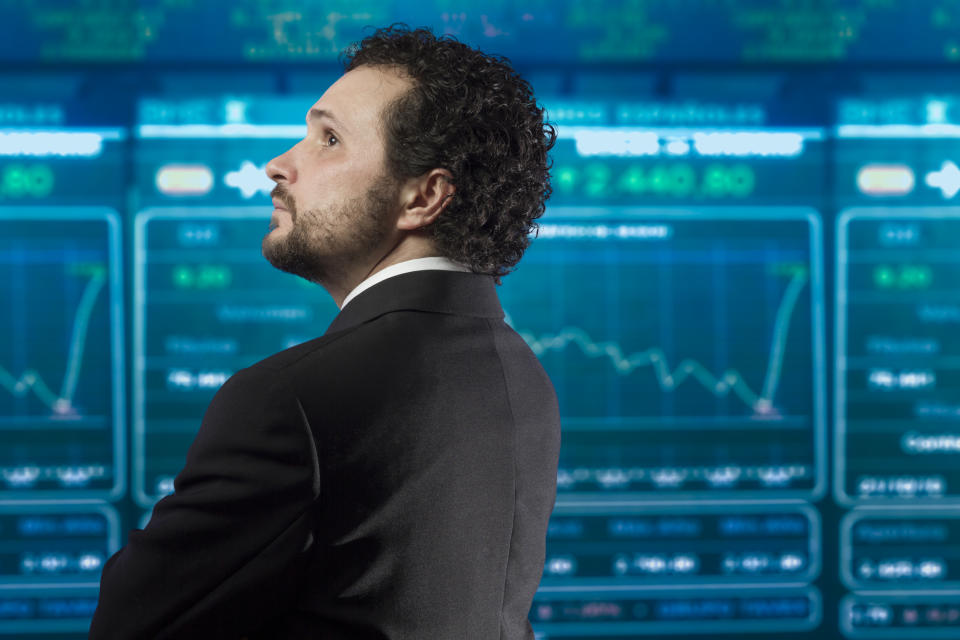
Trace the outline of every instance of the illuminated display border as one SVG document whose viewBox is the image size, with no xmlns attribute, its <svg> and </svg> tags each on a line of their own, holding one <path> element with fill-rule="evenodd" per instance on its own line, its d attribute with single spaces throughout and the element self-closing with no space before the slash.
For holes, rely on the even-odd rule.
<svg viewBox="0 0 960 640">
<path fill-rule="evenodd" d="M 657 491 L 608 493 L 604 492 L 558 492 L 557 505 L 567 505 L 589 499 L 600 503 L 661 504 L 695 499 L 700 504 L 728 504 L 742 500 L 773 501 L 777 499 L 801 499 L 814 501 L 824 496 L 827 490 L 826 471 L 826 368 L 824 316 L 823 247 L 820 213 L 813 208 L 789 206 L 779 207 L 626 207 L 618 206 L 580 207 L 549 207 L 540 222 L 546 224 L 577 220 L 609 221 L 619 223 L 650 220 L 725 220 L 734 221 L 767 220 L 808 221 L 809 227 L 809 250 L 812 358 L 812 385 L 813 401 L 811 421 L 813 431 L 815 483 L 811 490 L 742 490 L 682 491 L 674 493 L 662 493 Z"/>
<path fill-rule="evenodd" d="M 921 626 L 913 627 L 855 629 L 850 623 L 850 612 L 853 606 L 859 602 L 886 604 L 908 604 L 953 603 L 960 605 L 960 596 L 945 595 L 936 591 L 925 595 L 892 595 L 885 592 L 865 591 L 845 596 L 839 604 L 840 630 L 847 638 L 875 638 L 900 640 L 908 636 L 910 640 L 933 639 L 955 640 L 960 627 L 925 628 Z"/>
<path fill-rule="evenodd" d="M 588 502 L 577 504 L 566 503 L 555 507 L 552 516 L 564 517 L 573 516 L 613 516 L 703 515 L 766 514 L 773 512 L 795 512 L 806 517 L 810 525 L 808 542 L 809 564 L 805 571 L 789 578 L 777 576 L 762 576 L 752 580 L 744 576 L 720 577 L 673 577 L 669 579 L 644 578 L 560 578 L 543 575 L 540 591 L 547 591 L 555 587 L 581 587 L 585 589 L 629 587 L 638 590 L 673 588 L 678 586 L 705 587 L 721 586 L 728 588 L 750 587 L 761 585 L 773 587 L 780 586 L 794 587 L 799 584 L 805 584 L 817 579 L 822 569 L 822 526 L 819 512 L 809 504 L 796 502 L 730 502 L 724 505 L 714 504 L 707 505 L 699 501 L 695 503 L 658 504 L 653 506 L 628 503 L 621 506 Z M 550 538 L 547 542 L 549 559 Z M 624 539 L 623 543 L 629 543 L 631 539 Z"/>
<path fill-rule="evenodd" d="M 853 574 L 853 550 L 852 529 L 858 521 L 867 518 L 894 520 L 909 519 L 960 520 L 960 506 L 948 508 L 927 506 L 928 507 L 888 509 L 858 508 L 846 514 L 840 522 L 840 554 L 839 571 L 841 580 L 846 587 L 853 591 L 881 591 L 893 595 L 906 595 L 922 591 L 933 591 L 940 593 L 960 595 L 960 578 L 952 581 L 912 583 L 892 583 L 886 587 L 883 583 L 859 581 Z"/>
<path fill-rule="evenodd" d="M 33 515 L 65 515 L 99 513 L 106 518 L 108 526 L 107 539 L 107 559 L 120 549 L 120 519 L 115 507 L 104 503 L 53 503 L 45 501 L 20 502 L 0 501 L 0 514 Z M 58 588 L 68 583 L 72 586 L 88 586 L 99 587 L 100 573 L 98 572 L 92 581 L 84 582 L 78 575 L 56 576 L 40 576 L 0 577 L 0 589 L 15 586 L 22 588 Z M 2 623 L 0 623 L 0 632 L 2 632 Z"/>
<path fill-rule="evenodd" d="M 149 496 L 146 487 L 146 465 L 145 382 L 146 359 L 145 346 L 145 311 L 147 302 L 146 267 L 147 226 L 151 220 L 190 220 L 200 218 L 251 219 L 262 218 L 266 224 L 269 217 L 269 206 L 233 207 L 191 207 L 186 205 L 178 207 L 160 207 L 144 209 L 136 214 L 134 226 L 134 317 L 133 418 L 133 453 L 132 457 L 133 479 L 133 498 L 138 505 L 149 510 L 160 499 Z M 196 419 L 199 427 L 202 416 L 197 414 Z"/>
<path fill-rule="evenodd" d="M 0 621 L 0 638 L 6 636 L 14 638 L 21 638 L 24 633 L 36 634 L 41 633 L 87 632 L 91 622 L 89 617 L 58 620 L 38 620 L 34 619 L 6 620 Z M 98 585 L 90 585 L 77 583 L 48 586 L 31 584 L 27 585 L 0 585 L 0 602 L 6 597 L 26 598 L 33 597 L 88 597 L 97 598 L 98 590 Z"/>
<path fill-rule="evenodd" d="M 558 495 L 557 505 L 566 505 L 590 498 L 606 501 L 628 501 L 639 504 L 649 502 L 660 504 L 696 498 L 700 504 L 729 504 L 731 500 L 787 498 L 819 499 L 826 491 L 825 370 L 821 223 L 818 211 L 804 207 L 705 207 L 701 208 L 569 207 L 548 208 L 544 222 L 562 222 L 566 219 L 587 219 L 620 221 L 658 219 L 697 220 L 806 220 L 810 229 L 810 284 L 813 379 L 813 402 L 811 418 L 814 449 L 814 487 L 808 490 L 758 491 L 693 491 L 664 494 L 656 492 L 625 492 L 616 494 L 593 492 L 571 492 Z M 145 484 L 145 372 L 146 246 L 149 221 L 156 219 L 185 220 L 200 218 L 242 219 L 267 218 L 266 207 L 181 207 L 148 208 L 137 213 L 134 226 L 134 270 L 133 465 L 133 496 L 138 505 L 150 509 L 157 500 L 148 495 Z"/>
<path fill-rule="evenodd" d="M 960 207 L 914 207 L 906 205 L 902 208 L 890 207 L 854 207 L 841 211 L 837 218 L 836 294 L 835 319 L 836 332 L 835 339 L 834 422 L 834 498 L 838 504 L 849 507 L 861 505 L 888 505 L 892 507 L 931 504 L 960 504 L 960 494 L 945 497 L 911 498 L 882 497 L 860 498 L 848 495 L 845 489 L 847 468 L 846 459 L 846 396 L 847 298 L 848 292 L 847 271 L 849 256 L 849 223 L 859 219 L 873 220 L 892 219 L 931 219 L 960 218 Z"/>
<path fill-rule="evenodd" d="M 644 599 L 662 600 L 680 597 L 763 597 L 806 596 L 812 605 L 809 617 L 802 621 L 796 620 L 679 620 L 673 622 L 566 622 L 554 623 L 532 622 L 537 637 L 545 636 L 551 638 L 573 636 L 597 638 L 609 638 L 656 634 L 694 635 L 699 634 L 724 634 L 742 632 L 807 631 L 815 629 L 822 622 L 822 599 L 819 591 L 816 587 L 775 589 L 765 585 L 744 585 L 733 592 L 729 592 L 730 585 L 716 588 L 661 587 L 658 593 L 653 594 L 630 587 L 605 589 L 584 589 L 576 587 L 556 588 L 545 587 L 538 590 L 533 602 L 533 607 L 537 606 L 537 596 L 548 594 L 550 598 L 577 600 L 581 599 L 629 597 L 634 596 Z"/>
<path fill-rule="evenodd" d="M 126 450 L 125 413 L 125 395 L 123 286 L 120 266 L 122 262 L 121 257 L 120 218 L 115 210 L 104 207 L 70 206 L 56 207 L 0 207 L 0 221 L 16 220 L 31 221 L 44 220 L 97 221 L 106 220 L 108 227 L 108 246 L 110 297 L 110 336 L 112 353 L 113 419 L 113 461 L 114 483 L 110 490 L 56 489 L 11 491 L 0 489 L 0 500 L 23 501 L 45 498 L 69 501 L 77 499 L 100 499 L 115 500 L 120 498 L 126 490 Z"/>
</svg>

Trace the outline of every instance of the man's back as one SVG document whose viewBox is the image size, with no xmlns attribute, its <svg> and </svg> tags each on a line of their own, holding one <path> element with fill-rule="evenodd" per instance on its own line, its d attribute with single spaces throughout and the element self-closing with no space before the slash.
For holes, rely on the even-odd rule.
<svg viewBox="0 0 960 640">
<path fill-rule="evenodd" d="M 302 385 L 299 395 L 323 456 L 319 509 L 324 523 L 309 573 L 336 579 L 307 581 L 295 622 L 305 630 L 323 629 L 330 637 L 359 638 L 366 627 L 372 637 L 477 638 L 523 638 L 530 602 L 542 572 L 545 525 L 554 499 L 559 431 L 557 425 L 543 422 L 554 399 L 551 385 L 530 350 L 504 322 L 489 300 L 473 300 L 453 314 L 418 310 L 396 311 L 343 330 L 341 336 L 285 366 Z M 431 278 L 469 282 L 488 278 L 431 271 Z"/>
<path fill-rule="evenodd" d="M 307 111 L 305 137 L 266 164 L 274 209 L 260 249 L 271 265 L 322 286 L 342 310 L 323 337 L 273 356 L 232 376 L 213 398 L 171 495 L 158 503 L 145 530 L 131 532 L 127 545 L 105 564 L 91 638 L 326 638 L 533 639 L 527 615 L 543 569 L 547 523 L 554 502 L 559 447 L 557 398 L 545 373 L 524 341 L 505 324 L 493 284 L 512 271 L 529 245 L 551 191 L 548 153 L 557 139 L 529 85 L 506 61 L 427 30 L 394 25 L 373 32 L 344 52 L 344 72 Z"/>
<path fill-rule="evenodd" d="M 220 574 L 207 582 L 205 599 L 184 610 L 167 609 L 156 637 L 202 637 L 325 638 L 533 638 L 526 617 L 543 568 L 546 523 L 554 502 L 560 424 L 552 386 L 530 349 L 504 322 L 491 277 L 428 270 L 394 277 L 361 294 L 341 314 L 324 337 L 275 355 L 234 377 L 213 402 L 176 488 L 186 496 L 207 475 L 242 464 L 245 450 L 264 452 L 276 464 L 234 484 L 241 486 L 263 482 L 259 490 L 263 513 L 244 513 L 244 504 L 209 495 L 233 527 L 256 527 L 257 534 L 237 531 L 237 542 L 207 549 L 199 565 Z M 158 505 L 154 517 L 173 532 L 186 514 L 177 495 Z M 237 419 L 265 420 L 278 426 L 265 431 L 257 425 L 236 424 Z M 243 430 L 224 452 L 222 430 Z M 137 547 L 131 536 L 134 559 L 163 541 Z M 237 415 L 237 404 L 246 406 L 246 419 Z M 230 461 L 231 449 L 242 453 Z"/>
</svg>

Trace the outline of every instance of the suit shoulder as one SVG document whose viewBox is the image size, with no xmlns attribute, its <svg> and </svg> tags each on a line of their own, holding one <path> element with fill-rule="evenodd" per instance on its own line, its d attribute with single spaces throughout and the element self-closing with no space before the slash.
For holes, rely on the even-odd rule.
<svg viewBox="0 0 960 640">
<path fill-rule="evenodd" d="M 263 372 L 269 371 L 274 372 L 285 369 L 312 355 L 321 350 L 326 346 L 342 338 L 346 333 L 339 333 L 322 336 L 280 351 L 251 365 L 248 369 L 257 369 Z"/>
<path fill-rule="evenodd" d="M 330 335 L 296 345 L 267 357 L 235 372 L 225 381 L 216 394 L 215 400 L 226 398 L 238 399 L 247 396 L 260 396 L 265 389 L 275 388 L 289 378 L 288 371 L 293 366 L 321 350 L 323 346 L 330 343 Z"/>
</svg>

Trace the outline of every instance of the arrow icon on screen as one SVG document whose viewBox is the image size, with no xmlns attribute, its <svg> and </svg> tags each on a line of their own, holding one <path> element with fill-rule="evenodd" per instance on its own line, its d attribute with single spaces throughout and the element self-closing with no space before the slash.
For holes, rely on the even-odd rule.
<svg viewBox="0 0 960 640">
<path fill-rule="evenodd" d="M 957 165 L 950 161 L 945 161 L 942 165 L 940 170 L 931 172 L 926 175 L 925 180 L 926 184 L 931 187 L 940 189 L 944 197 L 948 199 L 953 198 L 960 190 L 960 169 Z"/>
<path fill-rule="evenodd" d="M 239 170 L 229 172 L 225 175 L 224 182 L 227 186 L 239 189 L 242 195 L 245 199 L 249 199 L 258 193 L 269 194 L 275 185 L 275 184 L 265 173 L 264 167 L 259 167 L 251 161 L 244 161 Z"/>
</svg>

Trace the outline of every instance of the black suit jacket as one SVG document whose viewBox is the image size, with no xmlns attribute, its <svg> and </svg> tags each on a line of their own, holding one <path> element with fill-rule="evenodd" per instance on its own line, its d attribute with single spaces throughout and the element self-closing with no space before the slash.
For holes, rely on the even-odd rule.
<svg viewBox="0 0 960 640">
<path fill-rule="evenodd" d="M 215 394 L 172 493 L 157 504 L 147 528 L 131 532 L 128 544 L 106 563 L 90 638 L 265 638 L 477 640 L 533 638 L 527 615 L 543 570 L 546 526 L 554 503 L 560 435 L 556 397 L 548 377 L 525 342 L 506 324 L 491 277 L 459 272 L 419 271 L 390 278 L 361 293 L 337 316 L 323 337 L 284 351 L 237 373 Z"/>
</svg>

